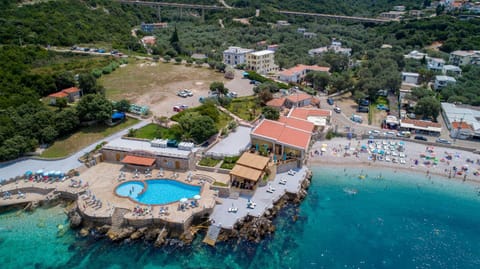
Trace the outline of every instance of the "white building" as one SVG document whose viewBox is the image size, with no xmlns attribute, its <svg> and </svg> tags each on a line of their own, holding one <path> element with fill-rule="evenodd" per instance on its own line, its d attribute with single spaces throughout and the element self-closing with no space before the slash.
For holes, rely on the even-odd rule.
<svg viewBox="0 0 480 269">
<path fill-rule="evenodd" d="M 418 73 L 402 72 L 402 83 L 411 84 L 417 85 L 419 81 L 419 75 Z"/>
<path fill-rule="evenodd" d="M 308 72 L 313 71 L 326 72 L 328 73 L 330 69 L 329 67 L 324 67 L 316 65 L 311 65 L 313 66 L 300 64 L 296 66 L 288 69 L 286 69 L 279 73 L 279 80 L 286 82 L 293 83 L 298 83 L 302 81 Z"/>
<path fill-rule="evenodd" d="M 452 77 L 443 75 L 438 75 L 435 77 L 434 88 L 436 91 L 440 90 L 446 86 L 448 85 L 446 84 L 456 83 L 456 79 Z"/>
<path fill-rule="evenodd" d="M 427 62 L 427 68 L 430 70 L 437 71 L 441 71 L 445 63 L 445 60 L 441 58 L 435 58 L 426 56 Z"/>
<path fill-rule="evenodd" d="M 480 65 L 480 51 L 466 51 L 458 50 L 450 53 L 450 56 L 449 61 L 452 65 L 461 66 L 472 64 Z"/>
<path fill-rule="evenodd" d="M 330 52 L 336 53 L 343 54 L 349 57 L 351 56 L 352 49 L 348 48 L 342 47 L 342 43 L 333 39 L 330 46 L 327 46 L 309 50 L 308 54 L 313 57 L 322 55 L 323 53 Z"/>
<path fill-rule="evenodd" d="M 454 76 L 460 76 L 462 72 L 462 69 L 460 67 L 453 65 L 444 65 L 442 69 L 442 73 L 445 75 Z"/>
<path fill-rule="evenodd" d="M 480 139 L 480 110 L 473 107 L 456 105 L 451 103 L 447 103 L 443 102 L 445 103 L 441 103 L 442 111 L 447 127 L 450 131 L 451 137 L 453 138 L 466 139 L 473 138 Z"/>
<path fill-rule="evenodd" d="M 422 53 L 416 50 L 414 50 L 412 51 L 406 55 L 404 55 L 404 58 L 411 59 L 420 60 L 429 56 L 425 53 Z"/>
<path fill-rule="evenodd" d="M 255 51 L 252 49 L 248 49 L 232 46 L 223 52 L 223 63 L 227 65 L 231 65 L 234 66 L 240 64 L 242 64 L 246 62 L 246 55 L 249 53 Z"/>
<path fill-rule="evenodd" d="M 269 50 L 261 50 L 263 51 L 252 52 L 247 54 L 246 63 L 246 65 L 247 69 L 255 71 L 260 74 L 267 74 L 269 73 L 278 71 L 278 67 L 279 66 L 275 65 L 274 58 L 274 53 L 276 52 Z"/>
</svg>

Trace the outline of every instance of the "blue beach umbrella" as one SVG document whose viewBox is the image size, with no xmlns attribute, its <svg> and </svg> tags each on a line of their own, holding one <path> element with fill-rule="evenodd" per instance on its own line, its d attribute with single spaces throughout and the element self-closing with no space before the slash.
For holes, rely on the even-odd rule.
<svg viewBox="0 0 480 269">
<path fill-rule="evenodd" d="M 257 142 L 256 144 L 256 151 L 260 150 L 259 149 L 259 146 Z"/>
<path fill-rule="evenodd" d="M 276 154 L 274 154 L 273 159 L 275 163 L 277 160 Z"/>
<path fill-rule="evenodd" d="M 33 174 L 32 171 L 26 171 L 25 174 L 27 176 L 31 176 Z"/>
<path fill-rule="evenodd" d="M 283 160 L 285 161 L 287 157 L 286 154 L 286 152 L 284 152 L 283 155 Z"/>
</svg>

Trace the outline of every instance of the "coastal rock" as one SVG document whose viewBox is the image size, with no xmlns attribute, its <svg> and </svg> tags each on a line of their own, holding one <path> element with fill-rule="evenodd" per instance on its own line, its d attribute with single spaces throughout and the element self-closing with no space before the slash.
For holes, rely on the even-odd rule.
<svg viewBox="0 0 480 269">
<path fill-rule="evenodd" d="M 123 228 L 119 230 L 115 229 L 111 229 L 107 232 L 107 236 L 113 241 L 117 241 L 125 239 L 125 238 L 129 238 L 134 231 L 135 233 L 135 229 L 132 227 L 126 227 L 128 228 Z"/>
<path fill-rule="evenodd" d="M 148 241 L 152 241 L 156 239 L 157 238 L 159 233 L 160 233 L 160 229 L 158 228 L 155 228 L 151 229 L 147 229 L 144 234 L 144 239 Z"/>
<path fill-rule="evenodd" d="M 155 247 L 159 247 L 163 245 L 166 241 L 165 240 L 167 236 L 168 232 L 166 229 L 162 229 L 159 233 L 156 240 L 155 239 L 154 245 Z"/>
<path fill-rule="evenodd" d="M 111 226 L 109 225 L 104 225 L 102 226 L 96 228 L 96 229 L 98 233 L 102 234 L 106 234 L 111 228 Z"/>
<path fill-rule="evenodd" d="M 146 230 L 146 228 L 141 228 L 137 230 L 130 235 L 130 239 L 132 240 L 136 240 L 144 236 L 144 234 Z"/>
<path fill-rule="evenodd" d="M 89 229 L 87 228 L 82 228 L 79 232 L 79 233 L 81 237 L 85 237 L 89 235 Z"/>
<path fill-rule="evenodd" d="M 194 237 L 193 233 L 189 230 L 186 230 L 181 236 L 180 238 L 184 243 L 189 244 L 193 241 Z"/>
<path fill-rule="evenodd" d="M 238 236 L 247 240 L 257 242 L 257 243 L 268 234 L 269 234 L 275 231 L 275 228 L 272 222 L 266 217 L 260 217 L 258 218 L 253 218 L 249 221 L 244 224 L 238 233 Z"/>
<path fill-rule="evenodd" d="M 69 216 L 70 226 L 70 227 L 75 229 L 76 228 L 80 227 L 80 226 L 82 222 L 82 218 L 78 212 L 74 211 L 75 212 L 70 212 Z"/>
</svg>

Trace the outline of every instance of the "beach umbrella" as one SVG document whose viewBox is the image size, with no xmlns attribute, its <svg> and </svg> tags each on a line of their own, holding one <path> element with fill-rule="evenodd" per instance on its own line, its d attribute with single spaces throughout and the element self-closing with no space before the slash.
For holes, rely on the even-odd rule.
<svg viewBox="0 0 480 269">
<path fill-rule="evenodd" d="M 273 159 L 275 163 L 277 160 L 276 154 L 274 154 Z"/>
<path fill-rule="evenodd" d="M 201 198 L 201 196 L 197 194 L 197 196 L 196 194 L 193 198 L 196 200 L 200 200 Z"/>
<path fill-rule="evenodd" d="M 56 176 L 60 176 L 61 175 L 61 171 L 56 171 L 55 174 Z"/>
<path fill-rule="evenodd" d="M 287 157 L 286 152 L 284 152 L 283 155 L 283 160 L 285 161 Z"/>
<path fill-rule="evenodd" d="M 32 171 L 26 171 L 25 174 L 27 176 L 31 176 L 33 174 Z"/>
<path fill-rule="evenodd" d="M 40 169 L 41 170 L 36 171 L 36 174 L 43 174 L 44 171 Z"/>
<path fill-rule="evenodd" d="M 180 201 L 180 203 L 185 203 L 189 200 L 186 198 L 181 198 Z"/>
<path fill-rule="evenodd" d="M 256 145 L 256 151 L 259 151 L 259 146 L 257 142 Z"/>
</svg>

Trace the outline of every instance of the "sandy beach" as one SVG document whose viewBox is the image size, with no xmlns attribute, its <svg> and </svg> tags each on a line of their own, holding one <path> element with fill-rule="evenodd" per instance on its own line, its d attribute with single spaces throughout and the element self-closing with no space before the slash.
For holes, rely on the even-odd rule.
<svg viewBox="0 0 480 269">
<path fill-rule="evenodd" d="M 390 160 L 386 161 L 387 158 L 376 159 L 372 151 L 375 147 L 369 145 L 368 140 L 349 140 L 345 138 L 333 138 L 335 139 L 324 141 L 318 141 L 312 147 L 309 153 L 308 165 L 319 165 L 326 164 L 332 166 L 352 167 L 365 168 L 367 172 L 370 167 L 389 168 L 387 169 L 410 171 L 423 174 L 429 178 L 433 175 L 480 184 L 480 155 L 465 151 L 445 147 L 429 146 L 409 141 L 404 141 L 404 150 L 392 152 L 388 155 Z M 401 140 L 387 140 L 375 139 L 373 141 L 375 145 L 385 145 L 388 149 L 395 143 L 395 149 Z M 404 159 L 405 163 L 400 163 L 399 159 Z M 397 159 L 395 163 L 393 159 Z"/>
</svg>

